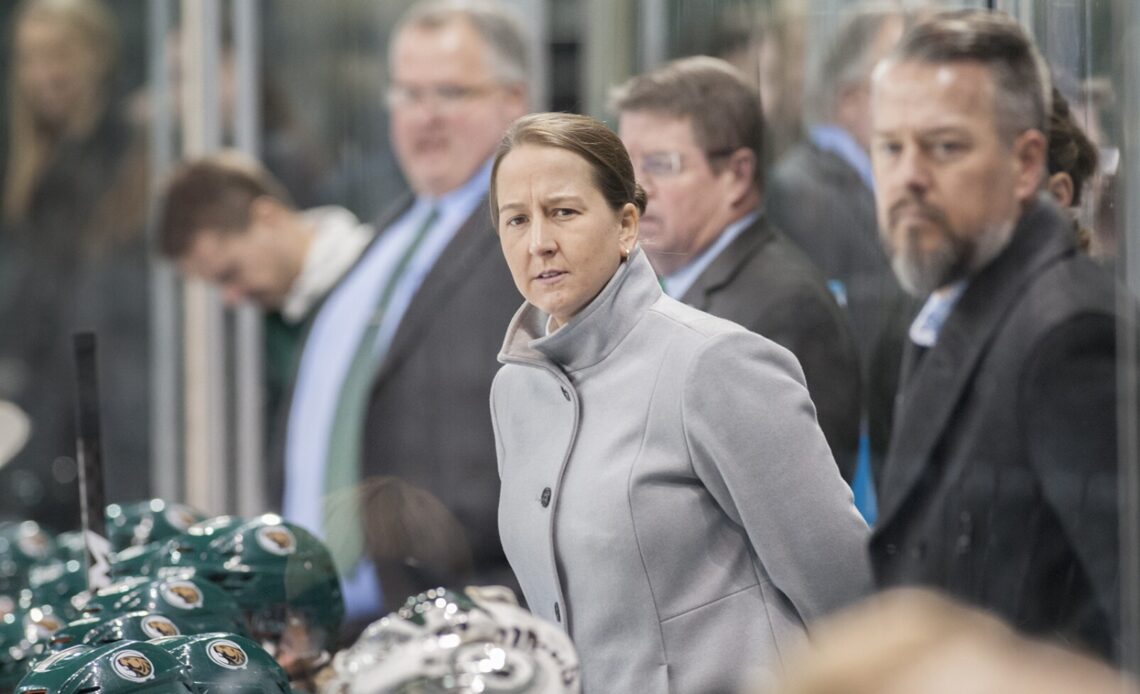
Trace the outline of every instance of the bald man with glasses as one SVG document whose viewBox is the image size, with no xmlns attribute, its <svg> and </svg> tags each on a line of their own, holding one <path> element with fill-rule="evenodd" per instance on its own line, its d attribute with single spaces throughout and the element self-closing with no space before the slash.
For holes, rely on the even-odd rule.
<svg viewBox="0 0 1140 694">
<path fill-rule="evenodd" d="M 854 478 L 860 423 L 860 373 L 856 350 L 846 318 L 817 268 L 766 221 L 763 211 L 759 147 L 763 137 L 759 96 L 738 71 L 723 61 L 706 57 L 692 57 L 672 62 L 655 71 L 635 77 L 613 91 L 611 108 L 620 114 L 619 133 L 634 162 L 638 181 L 648 193 L 648 207 L 641 221 L 640 242 L 670 296 L 719 317 L 729 319 L 788 348 L 800 361 L 819 421 L 843 478 L 849 482 Z"/>
</svg>

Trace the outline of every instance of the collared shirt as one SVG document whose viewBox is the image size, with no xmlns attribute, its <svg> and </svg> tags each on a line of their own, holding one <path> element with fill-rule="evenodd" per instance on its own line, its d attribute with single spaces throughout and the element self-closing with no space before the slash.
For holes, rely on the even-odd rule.
<svg viewBox="0 0 1140 694">
<path fill-rule="evenodd" d="M 943 327 L 968 284 L 968 279 L 963 279 L 937 290 L 930 295 L 909 328 L 909 339 L 919 346 L 928 348 L 934 346 Z"/>
<path fill-rule="evenodd" d="M 869 190 L 874 191 L 874 182 L 870 157 L 849 132 L 836 125 L 817 125 L 809 127 L 808 138 L 818 149 L 836 154 L 856 171 Z"/>
<path fill-rule="evenodd" d="M 759 218 L 761 211 L 756 209 L 726 227 L 713 243 L 683 267 L 660 279 L 663 288 L 670 297 L 680 300 L 714 259 L 736 238 Z"/>
<path fill-rule="evenodd" d="M 439 198 L 418 197 L 412 207 L 388 226 L 339 285 L 331 293 L 315 319 L 301 356 L 288 424 L 286 455 L 286 483 L 283 508 L 285 518 L 323 536 L 322 500 L 327 452 L 342 383 L 368 322 L 372 318 L 382 290 L 414 236 L 435 207 L 440 215 L 421 243 L 397 283 L 380 324 L 375 347 L 378 360 L 382 359 L 415 293 L 449 242 L 487 193 L 490 171 L 489 161 L 463 186 Z M 360 562 L 353 576 L 343 577 L 347 613 L 350 618 L 371 615 L 381 607 L 374 569 L 368 562 Z"/>
<path fill-rule="evenodd" d="M 302 215 L 307 223 L 312 226 L 314 234 L 300 271 L 286 295 L 281 307 L 281 315 L 288 323 L 297 323 L 304 319 L 317 302 L 329 291 L 356 260 L 372 238 L 373 232 L 371 226 L 362 224 L 352 212 L 341 207 L 327 206 L 304 211 Z"/>
</svg>

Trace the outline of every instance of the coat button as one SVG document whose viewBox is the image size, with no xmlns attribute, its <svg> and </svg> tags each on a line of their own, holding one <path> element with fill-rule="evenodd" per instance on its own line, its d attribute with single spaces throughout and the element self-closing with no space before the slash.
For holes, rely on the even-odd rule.
<svg viewBox="0 0 1140 694">
<path fill-rule="evenodd" d="M 561 387 L 561 391 L 564 397 L 567 401 L 571 401 L 571 397 L 569 392 L 565 387 Z"/>
<path fill-rule="evenodd" d="M 892 543 L 888 543 L 885 547 L 885 551 L 887 555 L 892 556 L 896 555 L 898 552 L 898 548 L 896 544 Z"/>
<path fill-rule="evenodd" d="M 552 491 L 550 487 L 545 487 L 541 494 L 540 502 L 542 507 L 544 508 L 548 507 L 550 502 L 551 498 Z"/>
<path fill-rule="evenodd" d="M 560 624 L 561 622 L 560 606 L 557 601 L 554 605 L 554 611 L 556 619 Z"/>
</svg>

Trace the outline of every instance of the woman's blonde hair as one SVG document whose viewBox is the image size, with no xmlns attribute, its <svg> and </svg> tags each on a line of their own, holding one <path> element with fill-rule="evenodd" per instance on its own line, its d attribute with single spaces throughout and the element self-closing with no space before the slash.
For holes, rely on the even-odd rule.
<svg viewBox="0 0 1140 694">
<path fill-rule="evenodd" d="M 17 67 L 12 64 L 9 74 L 9 140 L 7 170 L 4 177 L 3 212 L 5 222 L 22 221 L 27 214 L 36 185 L 60 141 L 69 135 L 83 134 L 82 130 L 92 128 L 102 114 L 104 103 L 93 103 L 71 114 L 69 127 L 62 130 L 45 128 L 38 122 L 30 104 L 22 93 L 16 79 Z M 102 91 L 116 61 L 118 49 L 118 34 L 113 16 L 99 0 L 24 0 L 15 10 L 11 24 L 13 40 L 24 21 L 34 19 L 60 23 L 70 28 L 83 41 L 95 58 L 102 84 L 96 86 Z"/>
</svg>

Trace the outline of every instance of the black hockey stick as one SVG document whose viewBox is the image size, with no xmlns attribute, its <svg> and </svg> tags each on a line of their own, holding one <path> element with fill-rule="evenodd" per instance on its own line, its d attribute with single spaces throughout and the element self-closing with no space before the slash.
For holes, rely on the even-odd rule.
<svg viewBox="0 0 1140 694">
<path fill-rule="evenodd" d="M 74 334 L 77 383 L 77 407 L 76 411 L 78 464 L 82 526 L 86 543 L 88 588 L 93 590 L 110 583 L 109 563 L 110 545 L 107 536 L 104 512 L 105 503 L 100 414 L 96 361 L 96 336 L 92 333 L 83 332 Z"/>
</svg>

